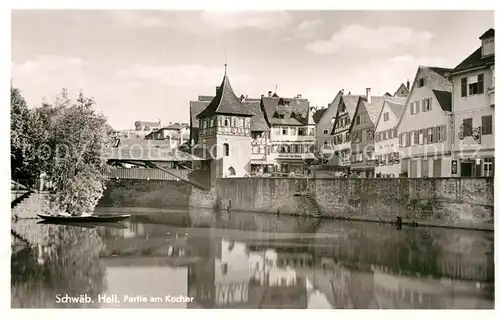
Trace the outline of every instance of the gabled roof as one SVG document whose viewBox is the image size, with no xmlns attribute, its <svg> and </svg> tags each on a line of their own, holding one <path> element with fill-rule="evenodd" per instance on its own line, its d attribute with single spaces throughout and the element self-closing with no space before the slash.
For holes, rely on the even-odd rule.
<svg viewBox="0 0 500 320">
<path fill-rule="evenodd" d="M 476 50 L 464 60 L 453 69 L 452 72 L 453 74 L 467 70 L 476 68 L 489 65 L 494 63 L 495 59 L 495 55 L 490 55 L 482 58 L 482 54 L 481 47 L 480 47 Z"/>
<path fill-rule="evenodd" d="M 270 125 L 286 125 L 299 126 L 308 124 L 310 121 L 314 122 L 311 116 L 309 120 L 309 115 L 312 111 L 309 106 L 309 102 L 307 99 L 274 97 L 261 97 L 261 107 L 265 114 L 267 120 Z"/>
<path fill-rule="evenodd" d="M 390 99 L 386 99 L 385 103 L 392 111 L 397 118 L 398 120 L 401 116 L 407 99 L 406 97 L 391 97 Z"/>
<path fill-rule="evenodd" d="M 442 92 L 450 92 L 451 95 L 451 91 L 441 90 L 438 89 L 447 89 L 447 83 L 451 87 L 451 83 L 449 75 L 446 75 L 448 71 L 453 69 L 436 67 L 422 66 L 422 65 L 417 68 L 414 79 L 413 84 L 415 84 L 417 77 L 422 69 L 427 68 L 434 71 L 439 75 L 442 76 L 444 81 L 440 81 L 439 84 L 432 89 L 433 92 L 437 91 Z M 409 99 L 407 99 L 400 118 L 398 122 L 397 127 L 400 125 L 404 117 L 404 113 L 409 106 Z M 412 95 L 415 85 L 413 85 L 409 93 L 408 98 Z M 445 98 L 442 100 L 444 101 L 447 99 Z"/>
<path fill-rule="evenodd" d="M 450 111 L 451 113 L 452 107 L 452 93 L 447 91 L 433 90 L 432 90 L 441 107 L 443 111 Z"/>
<path fill-rule="evenodd" d="M 494 37 L 495 32 L 493 28 L 491 28 L 487 30 L 484 34 L 479 37 L 480 40 L 482 40 L 486 38 L 489 38 Z"/>
<path fill-rule="evenodd" d="M 197 116 L 207 107 L 212 100 L 208 101 L 204 100 L 205 101 L 190 101 L 190 111 L 191 125 L 194 129 L 199 127 L 199 120 Z"/>
<path fill-rule="evenodd" d="M 235 94 L 230 84 L 229 78 L 228 78 L 226 73 L 225 73 L 219 90 L 217 92 L 215 97 L 209 104 L 197 117 L 199 119 L 203 118 L 217 114 L 234 115 L 246 116 L 250 117 L 254 115 L 249 109 L 245 107 L 241 101 Z"/>
<path fill-rule="evenodd" d="M 359 100 L 361 96 L 359 95 L 343 95 L 341 100 L 341 104 L 343 102 L 346 107 L 346 111 L 352 119 L 352 117 L 353 117 L 357 107 L 358 101 Z"/>
<path fill-rule="evenodd" d="M 440 75 L 445 78 L 448 78 L 450 74 L 450 73 L 454 70 L 449 68 L 435 67 L 427 67 L 431 70 L 432 70 Z"/>
<path fill-rule="evenodd" d="M 318 110 L 314 113 L 313 117 L 313 121 L 314 119 L 315 123 L 318 123 L 320 121 L 327 109 L 328 108 L 323 108 Z"/>
<path fill-rule="evenodd" d="M 382 108 L 384 101 L 384 97 L 374 96 L 371 97 L 371 101 L 369 104 L 366 98 L 367 97 L 361 97 L 360 102 L 360 103 L 364 105 L 368 115 L 373 124 L 375 125 L 376 123 Z"/>
<path fill-rule="evenodd" d="M 255 114 L 251 119 L 250 123 L 251 131 L 269 131 L 269 127 L 266 121 L 263 113 L 260 107 L 260 99 L 251 99 L 253 100 L 248 99 L 248 100 L 243 102 L 243 105 L 249 109 L 249 110 Z"/>
<path fill-rule="evenodd" d="M 385 98 L 380 112 L 376 122 L 377 123 L 374 123 L 375 130 L 378 126 L 378 124 L 382 115 L 382 111 L 384 110 L 384 106 L 390 109 L 398 120 L 401 118 L 407 98 L 405 97 L 389 97 L 385 96 L 384 98 Z"/>
</svg>

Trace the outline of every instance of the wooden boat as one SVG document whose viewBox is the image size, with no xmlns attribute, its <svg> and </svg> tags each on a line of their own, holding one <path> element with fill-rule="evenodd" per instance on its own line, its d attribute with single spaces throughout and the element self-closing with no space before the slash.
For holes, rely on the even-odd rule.
<svg viewBox="0 0 500 320">
<path fill-rule="evenodd" d="M 37 214 L 37 216 L 44 220 L 48 222 L 69 222 L 73 223 L 80 222 L 115 222 L 130 218 L 131 215 L 99 215 L 77 216 L 73 216 L 53 215 Z"/>
</svg>

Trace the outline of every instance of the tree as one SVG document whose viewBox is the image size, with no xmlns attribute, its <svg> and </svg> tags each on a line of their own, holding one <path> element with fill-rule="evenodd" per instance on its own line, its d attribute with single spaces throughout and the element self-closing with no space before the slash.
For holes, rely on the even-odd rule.
<svg viewBox="0 0 500 320">
<path fill-rule="evenodd" d="M 57 114 L 50 130 L 49 144 L 52 150 L 47 172 L 52 178 L 57 188 L 57 192 L 52 198 L 57 209 L 61 211 L 77 215 L 93 210 L 104 190 L 107 177 L 107 168 L 108 127 L 106 118 L 101 114 L 97 114 L 93 108 L 94 100 L 80 93 L 75 103 L 70 103 L 64 93 L 55 102 Z"/>
<path fill-rule="evenodd" d="M 29 112 L 27 104 L 20 91 L 16 88 L 11 87 L 11 108 L 10 112 L 11 122 L 10 130 L 11 156 L 11 178 L 14 179 L 26 178 L 26 174 L 23 169 L 24 160 L 23 153 L 23 148 L 27 143 L 26 131 L 29 117 Z"/>
<path fill-rule="evenodd" d="M 18 89 L 11 88 L 11 95 L 11 136 L 12 176 L 25 179 L 37 180 L 41 173 L 46 173 L 57 188 L 57 192 L 51 198 L 54 209 L 59 211 L 68 212 L 77 215 L 93 210 L 105 188 L 108 167 L 106 158 L 109 139 L 112 129 L 107 123 L 107 119 L 93 109 L 95 103 L 93 99 L 86 97 L 81 92 L 75 102 L 70 100 L 65 89 L 55 99 L 52 104 L 44 102 L 41 107 L 29 110 Z"/>
</svg>

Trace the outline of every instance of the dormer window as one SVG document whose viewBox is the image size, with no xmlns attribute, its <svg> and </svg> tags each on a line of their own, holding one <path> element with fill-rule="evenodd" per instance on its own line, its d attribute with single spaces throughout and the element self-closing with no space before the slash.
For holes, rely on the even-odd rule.
<svg viewBox="0 0 500 320">
<path fill-rule="evenodd" d="M 495 54 L 494 53 L 494 38 L 489 38 L 487 39 L 483 39 L 482 42 L 482 55 L 483 57 L 491 55 Z"/>
</svg>

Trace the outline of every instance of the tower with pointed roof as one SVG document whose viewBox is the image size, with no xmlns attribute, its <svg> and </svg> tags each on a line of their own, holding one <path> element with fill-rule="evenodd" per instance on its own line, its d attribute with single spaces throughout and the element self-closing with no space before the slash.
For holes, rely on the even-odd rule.
<svg viewBox="0 0 500 320">
<path fill-rule="evenodd" d="M 251 118 L 254 114 L 247 108 L 243 104 L 234 92 L 231 86 L 227 73 L 227 64 L 221 86 L 216 89 L 216 95 L 204 110 L 198 114 L 200 142 L 204 151 L 204 157 L 211 162 L 210 167 L 212 172 L 211 175 L 213 182 L 216 178 L 229 177 L 243 177 L 250 174 L 251 146 L 251 131 L 250 122 Z"/>
</svg>

